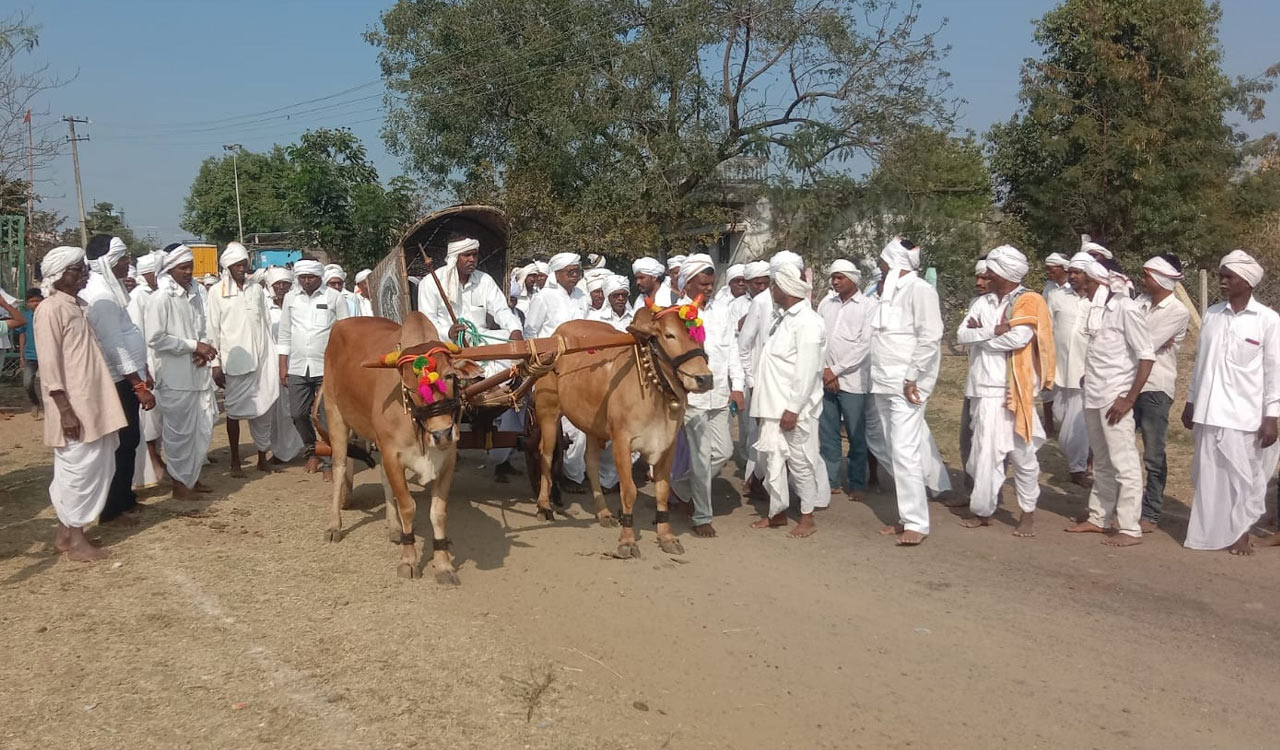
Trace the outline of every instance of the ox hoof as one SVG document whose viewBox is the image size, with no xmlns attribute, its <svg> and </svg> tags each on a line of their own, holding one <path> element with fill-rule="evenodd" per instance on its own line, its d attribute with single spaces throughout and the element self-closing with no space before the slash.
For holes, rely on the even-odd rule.
<svg viewBox="0 0 1280 750">
<path fill-rule="evenodd" d="M 451 570 L 442 570 L 436 572 L 435 579 L 438 584 L 452 586 L 459 586 L 461 582 L 455 571 Z"/>
<path fill-rule="evenodd" d="M 611 515 L 598 516 L 598 521 L 602 527 L 609 528 L 618 527 L 619 523 L 617 519 Z"/>
<path fill-rule="evenodd" d="M 552 509 L 548 508 L 539 508 L 538 513 L 542 516 L 543 520 L 550 522 L 550 521 L 554 521 L 554 513 Z"/>
<path fill-rule="evenodd" d="M 639 546 L 635 542 L 619 543 L 615 555 L 616 558 L 620 559 L 641 558 L 641 553 Z"/>
<path fill-rule="evenodd" d="M 681 555 L 685 553 L 682 543 L 675 537 L 659 538 L 658 543 L 663 552 L 669 554 Z"/>
<path fill-rule="evenodd" d="M 343 534 L 342 529 L 328 529 L 325 533 L 326 542 L 334 543 L 341 541 Z"/>
<path fill-rule="evenodd" d="M 421 577 L 421 571 L 413 564 L 401 562 L 397 567 L 397 576 L 401 578 L 417 578 Z"/>
</svg>

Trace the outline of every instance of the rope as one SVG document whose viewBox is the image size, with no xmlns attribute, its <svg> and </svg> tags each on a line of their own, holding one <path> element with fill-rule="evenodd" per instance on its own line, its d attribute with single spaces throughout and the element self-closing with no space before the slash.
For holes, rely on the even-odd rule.
<svg viewBox="0 0 1280 750">
<path fill-rule="evenodd" d="M 469 345 L 466 341 L 470 340 L 472 345 L 481 340 L 497 342 L 505 342 L 509 340 L 505 338 L 487 335 L 481 332 L 479 328 L 468 319 L 459 317 L 458 324 L 463 326 L 464 330 L 459 332 L 454 343 L 461 347 L 466 347 Z"/>
</svg>

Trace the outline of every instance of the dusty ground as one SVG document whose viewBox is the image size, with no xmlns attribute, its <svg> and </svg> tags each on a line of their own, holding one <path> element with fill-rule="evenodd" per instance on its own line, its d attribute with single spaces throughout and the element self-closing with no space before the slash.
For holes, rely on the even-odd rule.
<svg viewBox="0 0 1280 750">
<path fill-rule="evenodd" d="M 462 588 L 394 578 L 396 548 L 386 541 L 376 474 L 359 473 L 344 542 L 322 542 L 329 487 L 295 467 L 267 479 L 230 480 L 223 432 L 205 476 L 217 491 L 209 502 L 181 502 L 150 493 L 142 527 L 130 532 L 99 530 L 113 561 L 86 567 L 59 560 L 50 552 L 53 518 L 46 496 L 50 460 L 28 415 L 0 423 L 0 682 L 6 695 L 0 747 L 171 748 L 181 747 L 734 748 L 1272 748 L 1280 691 L 1280 549 L 1245 559 L 1180 549 L 1189 499 L 1187 441 L 1175 426 L 1167 527 L 1137 548 L 1116 551 L 1060 530 L 1084 505 L 1084 492 L 1066 485 L 1057 447 L 1047 446 L 1039 538 L 1012 538 L 1007 512 L 993 529 L 965 530 L 948 510 L 934 505 L 934 534 L 920 549 L 899 549 L 874 532 L 894 515 L 892 494 L 877 494 L 865 506 L 841 499 L 819 517 L 820 533 L 805 542 L 746 528 L 755 511 L 732 500 L 736 482 L 718 482 L 720 539 L 701 541 L 679 527 L 688 552 L 679 563 L 660 553 L 645 521 L 641 561 L 602 558 L 616 533 L 590 524 L 584 511 L 550 525 L 534 518 L 523 484 L 494 485 L 480 454 L 465 455 L 451 504 L 450 536 L 456 541 Z M 939 396 L 931 406 L 931 422 L 948 461 L 955 467 L 958 399 Z M 948 357 L 942 393 L 958 393 L 964 360 Z M 636 521 L 651 517 L 651 501 L 643 502 Z"/>
</svg>

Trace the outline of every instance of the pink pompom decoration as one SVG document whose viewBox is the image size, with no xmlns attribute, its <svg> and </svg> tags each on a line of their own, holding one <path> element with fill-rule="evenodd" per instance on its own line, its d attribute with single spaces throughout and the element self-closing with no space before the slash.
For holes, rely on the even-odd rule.
<svg viewBox="0 0 1280 750">
<path fill-rule="evenodd" d="M 447 391 L 445 383 L 443 379 L 439 379 L 432 383 L 432 387 L 436 390 L 443 395 L 447 395 Z"/>
<path fill-rule="evenodd" d="M 706 338 L 705 329 L 700 326 L 689 329 L 691 337 L 695 342 L 700 344 L 704 343 Z"/>
<path fill-rule="evenodd" d="M 426 403 L 432 403 L 434 400 L 434 395 L 430 386 L 431 385 L 423 384 L 419 386 L 418 391 L 420 395 Z"/>
</svg>

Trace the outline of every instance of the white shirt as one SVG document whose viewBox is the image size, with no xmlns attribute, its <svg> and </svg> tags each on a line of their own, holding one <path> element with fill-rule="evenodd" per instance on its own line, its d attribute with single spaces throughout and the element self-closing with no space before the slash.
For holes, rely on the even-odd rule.
<svg viewBox="0 0 1280 750">
<path fill-rule="evenodd" d="M 1172 399 L 1175 394 L 1177 374 L 1177 354 L 1186 334 L 1190 316 L 1186 307 L 1171 293 L 1158 304 L 1153 304 L 1151 296 L 1143 294 L 1138 300 L 1139 305 L 1147 317 L 1147 330 L 1156 358 L 1149 378 L 1141 392 L 1163 392 Z"/>
<path fill-rule="evenodd" d="M 222 368 L 226 375 L 237 376 L 255 372 L 261 367 L 271 364 L 268 360 L 272 347 L 269 340 L 269 297 L 262 285 L 246 281 L 244 288 L 238 288 L 233 280 L 226 278 L 211 288 L 208 297 L 208 331 L 210 342 L 220 354 L 211 364 Z"/>
<path fill-rule="evenodd" d="M 579 289 L 575 288 L 569 294 L 561 287 L 549 283 L 534 296 L 526 316 L 523 334 L 526 339 L 545 337 L 550 337 L 559 326 L 568 321 L 586 318 L 589 305 L 587 296 Z"/>
<path fill-rule="evenodd" d="M 670 285 L 664 281 L 655 294 L 655 304 L 661 307 L 668 307 L 675 304 L 680 297 Z"/>
<path fill-rule="evenodd" d="M 996 335 L 994 329 L 1002 320 L 1006 320 L 1009 303 L 1026 288 L 1020 286 L 1000 299 L 993 292 L 975 299 L 968 317 L 976 317 L 983 325 L 979 328 L 968 328 L 964 322 L 956 334 L 959 342 L 970 346 L 970 367 L 964 395 L 971 398 L 1002 398 L 1007 396 L 1008 374 L 1008 353 L 1022 349 L 1030 343 L 1034 335 L 1033 327 L 1022 325 L 1013 327 L 1002 335 Z"/>
<path fill-rule="evenodd" d="M 1252 297 L 1244 309 L 1237 314 L 1226 301 L 1208 308 L 1203 320 L 1196 360 L 1187 400 L 1193 406 L 1193 421 L 1199 424 L 1245 431 L 1255 431 L 1261 426 L 1262 418 L 1280 416 L 1280 315 Z"/>
<path fill-rule="evenodd" d="M 837 295 L 824 298 L 818 307 L 818 314 L 823 317 L 826 331 L 826 345 L 823 357 L 823 366 L 831 370 L 838 380 L 838 391 L 862 394 L 867 392 L 869 381 L 866 359 L 870 349 L 870 332 L 868 312 L 871 306 L 865 295 L 855 288 L 855 293 L 847 300 L 843 300 Z"/>
<path fill-rule="evenodd" d="M 590 310 L 587 315 L 586 319 L 595 321 L 608 323 L 618 331 L 625 332 L 627 328 L 631 323 L 634 317 L 634 313 L 629 307 L 625 309 L 622 315 L 615 314 L 611 306 L 607 304 L 600 310 Z"/>
<path fill-rule="evenodd" d="M 360 293 L 356 292 L 355 295 L 359 308 L 357 315 L 365 317 L 373 317 L 373 315 L 371 300 Z"/>
<path fill-rule="evenodd" d="M 935 385 L 941 358 L 940 345 L 944 331 L 937 292 L 931 285 L 913 272 L 900 278 L 891 300 L 881 299 L 872 320 L 871 369 L 871 393 L 901 394 L 906 381 L 914 381 L 921 395 L 926 398 Z"/>
<path fill-rule="evenodd" d="M 301 289 L 289 292 L 285 297 L 278 329 L 276 354 L 289 356 L 288 375 L 320 377 L 324 375 L 324 355 L 332 325 L 338 320 L 349 317 L 349 307 L 338 292 L 322 284 L 313 295 L 308 295 Z"/>
<path fill-rule="evenodd" d="M 461 287 L 458 300 L 450 300 L 455 314 L 460 321 L 464 319 L 470 321 L 482 334 L 499 337 L 505 341 L 511 332 L 521 330 L 520 320 L 511 310 L 507 297 L 489 275 L 477 269 Z M 453 324 L 439 291 L 431 279 L 427 278 L 417 287 L 418 310 L 430 319 L 442 337 L 447 337 Z M 497 327 L 489 328 L 489 317 Z M 473 345 L 484 345 L 488 341 L 478 341 Z"/>
<path fill-rule="evenodd" d="M 744 292 L 743 294 L 733 298 L 728 303 L 729 316 L 734 323 L 735 332 L 740 331 L 742 321 L 749 309 L 752 299 L 750 295 Z"/>
<path fill-rule="evenodd" d="M 148 332 L 147 343 L 155 353 L 156 371 L 153 376 L 160 388 L 182 391 L 199 391 L 209 389 L 212 383 L 211 366 L 196 366 L 191 357 L 198 342 L 209 343 L 203 295 L 189 289 L 182 294 L 172 294 L 167 289 L 152 293 L 145 307 L 145 327 Z"/>
<path fill-rule="evenodd" d="M 103 276 L 94 270 L 90 275 L 85 289 L 78 294 L 87 306 L 86 315 L 101 349 L 113 380 L 118 381 L 131 373 L 139 373 L 141 377 L 146 374 L 147 346 L 141 332 L 130 316 L 127 309 L 118 302 Z"/>
<path fill-rule="evenodd" d="M 1052 319 L 1056 358 L 1055 387 L 1080 389 L 1088 343 L 1084 330 L 1091 304 L 1090 299 L 1077 294 L 1068 286 L 1060 289 L 1047 300 Z"/>
<path fill-rule="evenodd" d="M 728 405 L 731 391 L 743 391 L 744 376 L 738 352 L 734 324 L 730 316 L 727 304 L 717 305 L 713 304 L 700 309 L 700 316 L 703 322 L 706 339 L 702 346 L 707 354 L 708 365 L 713 375 L 713 388 L 706 393 L 689 393 L 687 400 L 689 409 L 721 409 Z M 685 304 L 692 303 L 687 298 L 680 303 Z"/>
<path fill-rule="evenodd" d="M 739 330 L 738 340 L 740 364 L 744 374 L 746 386 L 753 389 L 756 384 L 756 374 L 762 351 L 774 318 L 774 305 L 770 291 L 766 289 L 752 298 Z"/>
<path fill-rule="evenodd" d="M 767 335 L 757 373 L 756 384 L 752 397 L 750 417 L 780 419 L 784 411 L 790 411 L 803 418 L 815 417 L 821 406 L 822 391 L 819 385 L 821 369 L 824 326 L 823 320 L 810 306 L 808 300 L 800 300 L 787 310 L 780 312 Z"/>
<path fill-rule="evenodd" d="M 1098 329 L 1089 342 L 1085 362 L 1084 387 L 1084 405 L 1086 409 L 1105 409 L 1110 407 L 1116 398 L 1126 395 L 1132 387 L 1140 360 L 1154 361 L 1155 357 L 1146 328 L 1146 318 L 1137 302 L 1120 293 L 1113 293 L 1104 307 Z"/>
</svg>

